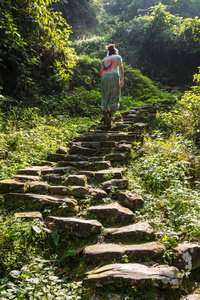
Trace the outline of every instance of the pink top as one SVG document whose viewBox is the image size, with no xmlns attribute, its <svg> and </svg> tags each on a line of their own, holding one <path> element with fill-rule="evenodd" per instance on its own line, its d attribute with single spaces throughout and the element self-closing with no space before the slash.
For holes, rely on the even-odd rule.
<svg viewBox="0 0 200 300">
<path fill-rule="evenodd" d="M 122 59 L 120 55 L 111 55 L 106 57 L 102 60 L 102 64 L 104 68 L 103 71 L 102 76 L 106 74 L 115 74 L 119 76 L 119 60 Z"/>
</svg>

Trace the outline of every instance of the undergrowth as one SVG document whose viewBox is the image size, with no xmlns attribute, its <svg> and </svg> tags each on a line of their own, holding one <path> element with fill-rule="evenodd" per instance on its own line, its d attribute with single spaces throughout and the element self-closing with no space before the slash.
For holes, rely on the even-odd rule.
<svg viewBox="0 0 200 300">
<path fill-rule="evenodd" d="M 157 114 L 154 131 L 144 134 L 143 142 L 135 142 L 128 166 L 127 176 L 130 190 L 144 197 L 145 203 L 144 208 L 136 213 L 137 219 L 149 222 L 158 234 L 158 238 L 166 247 L 164 258 L 165 262 L 170 263 L 174 254 L 172 249 L 184 239 L 200 238 L 200 224 L 199 220 L 200 206 L 200 200 L 199 179 L 200 175 L 199 158 L 199 132 L 198 122 L 200 118 L 198 107 L 198 95 L 187 92 L 170 112 Z M 1 268 L 0 291 L 2 299 L 81 299 L 82 283 L 79 275 L 84 273 L 86 266 L 83 260 L 82 250 L 86 242 L 72 237 L 67 237 L 54 231 L 50 235 L 41 229 L 40 225 L 36 222 L 23 223 L 12 216 L 5 216 L 2 210 L 0 220 L 1 224 L 0 245 L 0 264 Z M 20 168 L 36 164 L 43 164 L 49 152 L 55 152 L 59 146 L 64 146 L 76 136 L 88 130 L 99 118 L 98 113 L 92 118 L 85 117 L 71 118 L 66 115 L 44 115 L 36 108 L 17 108 L 10 110 L 9 115 L 1 114 L 0 140 L 1 156 L 0 179 L 10 178 Z M 124 109 L 139 104 L 127 97 L 124 102 Z M 92 237 L 91 243 L 97 242 L 99 237 Z M 133 295 L 139 295 L 139 291 L 133 291 Z"/>
<path fill-rule="evenodd" d="M 19 168 L 23 168 L 32 165 L 38 165 L 44 163 L 48 153 L 56 151 L 59 146 L 64 146 L 76 136 L 88 130 L 88 129 L 94 122 L 92 118 L 83 117 L 81 118 L 73 118 L 73 119 L 66 115 L 58 115 L 56 118 L 51 115 L 46 116 L 42 116 L 39 109 L 35 108 L 18 108 L 16 107 L 11 109 L 9 113 L 1 115 L 0 130 L 0 157 L 1 161 L 0 170 L 0 179 L 4 179 L 12 177 L 16 173 Z"/>
<path fill-rule="evenodd" d="M 148 221 L 157 231 L 161 231 L 161 235 L 164 243 L 170 248 L 185 238 L 189 239 L 194 238 L 200 238 L 200 224 L 199 220 L 200 206 L 200 184 L 199 180 L 200 176 L 199 151 L 199 121 L 200 117 L 199 102 L 199 95 L 194 91 L 190 91 L 185 93 L 169 113 L 157 113 L 157 129 L 150 133 L 144 135 L 143 143 L 139 142 L 135 144 L 128 172 L 129 187 L 132 191 L 142 195 L 145 201 L 144 209 L 138 215 L 138 219 Z"/>
</svg>

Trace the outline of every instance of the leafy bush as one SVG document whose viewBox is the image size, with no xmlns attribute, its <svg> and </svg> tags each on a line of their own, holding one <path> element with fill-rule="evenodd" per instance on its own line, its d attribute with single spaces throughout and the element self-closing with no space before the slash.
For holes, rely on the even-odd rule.
<svg viewBox="0 0 200 300">
<path fill-rule="evenodd" d="M 143 102 L 147 101 L 152 101 L 163 100 L 169 97 L 169 93 L 168 93 L 161 89 L 163 85 L 159 85 L 147 77 L 142 75 L 141 71 L 133 69 L 131 66 L 124 63 L 124 79 L 125 85 L 122 91 L 122 94 L 126 96 L 132 96 L 134 100 L 135 100 Z"/>
<path fill-rule="evenodd" d="M 171 127 L 175 131 L 180 133 L 189 139 L 192 139 L 195 143 L 199 145 L 200 141 L 200 96 L 197 88 L 190 91 L 186 91 L 182 97 L 177 103 L 175 109 L 168 113 L 158 114 L 158 120 L 161 126 Z"/>
<path fill-rule="evenodd" d="M 186 147 L 186 142 L 180 137 L 172 136 L 166 140 L 163 138 L 161 133 L 157 133 L 153 135 L 153 139 L 150 137 L 146 137 L 143 145 L 139 153 L 139 157 L 133 163 L 133 171 L 135 175 L 139 176 L 140 180 L 145 184 L 145 188 L 148 192 L 152 192 L 158 195 L 171 186 L 175 186 L 180 184 L 184 187 L 189 187 L 189 176 L 192 170 L 190 166 L 190 160 L 192 155 L 192 151 L 193 147 L 190 142 Z"/>
<path fill-rule="evenodd" d="M 85 37 L 84 37 L 81 39 L 77 40 L 72 43 L 72 45 L 75 49 L 76 52 L 78 56 L 86 55 L 92 58 L 98 58 L 103 59 L 107 54 L 105 46 L 108 44 L 107 37 L 103 36 L 93 36 L 89 38 Z"/>
<path fill-rule="evenodd" d="M 138 213 L 138 219 L 148 221 L 157 230 L 161 229 L 164 235 L 161 241 L 170 249 L 183 238 L 200 237 L 200 230 L 199 215 L 200 209 L 199 202 L 200 198 L 199 187 L 199 178 L 200 174 L 199 161 L 199 147 L 194 138 L 193 130 L 196 126 L 198 118 L 199 107 L 197 89 L 192 92 L 186 92 L 185 94 L 170 113 L 159 112 L 158 117 L 158 129 L 149 135 L 145 134 L 143 143 L 135 143 L 135 145 L 128 173 L 129 181 L 129 188 L 133 191 L 142 195 L 145 201 L 144 209 Z M 164 254 L 171 260 L 172 252 L 168 251 Z"/>
<path fill-rule="evenodd" d="M 50 93 L 55 89 L 60 89 L 60 85 L 65 85 L 69 78 L 69 73 L 74 64 L 74 59 L 73 50 L 70 46 L 69 37 L 71 31 L 67 23 L 60 13 L 54 12 L 47 7 L 53 0 L 48 1 L 40 0 L 28 0 L 25 4 L 23 0 L 14 1 L 10 0 L 4 0 L 0 2 L 1 32 L 0 36 L 1 50 L 0 54 L 1 70 L 0 84 L 2 85 L 4 94 L 11 95 L 19 100 L 27 102 L 27 99 L 31 100 L 34 94 L 46 94 Z"/>
<path fill-rule="evenodd" d="M 92 58 L 86 55 L 82 55 L 84 56 L 77 57 L 76 60 L 76 65 L 73 69 L 73 75 L 71 76 L 70 83 L 70 90 L 72 90 L 75 88 L 80 87 L 84 87 L 88 90 L 96 89 L 96 88 L 100 89 L 100 72 L 101 60 L 98 58 Z"/>
</svg>

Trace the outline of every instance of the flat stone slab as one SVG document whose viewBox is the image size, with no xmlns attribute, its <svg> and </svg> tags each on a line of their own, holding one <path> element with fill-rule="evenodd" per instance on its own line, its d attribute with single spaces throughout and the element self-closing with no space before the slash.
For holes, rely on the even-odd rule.
<svg viewBox="0 0 200 300">
<path fill-rule="evenodd" d="M 126 179 L 113 179 L 106 181 L 101 184 L 103 189 L 107 192 L 111 191 L 113 189 L 126 189 L 128 184 L 128 180 Z"/>
<path fill-rule="evenodd" d="M 26 175 L 16 175 L 12 177 L 14 179 L 22 182 L 33 181 L 40 181 L 40 176 Z"/>
<path fill-rule="evenodd" d="M 134 141 L 138 136 L 138 135 L 133 133 L 127 132 L 116 132 L 118 133 L 113 132 L 109 132 L 103 133 L 105 132 L 99 132 L 101 133 L 95 132 L 97 133 L 84 134 L 81 136 L 74 139 L 76 141 L 104 141 L 102 142 L 109 141 L 114 141 L 114 142 L 124 139 L 122 140 Z"/>
<path fill-rule="evenodd" d="M 123 144 L 118 144 L 115 149 L 115 151 L 123 152 L 126 151 L 124 152 L 129 152 L 131 150 L 132 146 L 132 144 L 122 143 Z"/>
<path fill-rule="evenodd" d="M 87 237 L 91 235 L 92 234 L 98 234 L 101 232 L 102 224 L 96 220 L 87 220 L 76 218 L 58 217 L 48 216 L 45 221 L 47 225 L 51 230 L 64 231 L 68 233 L 69 234 L 74 235 L 80 237 Z"/>
<path fill-rule="evenodd" d="M 28 193 L 22 194 L 24 193 L 8 193 L 10 194 L 5 194 L 4 197 L 6 201 L 6 205 L 19 208 L 20 207 L 24 207 L 25 205 L 25 209 L 34 210 L 43 210 L 45 207 L 56 208 L 56 213 L 65 215 L 69 212 L 75 212 L 77 209 L 76 204 L 77 206 L 77 201 L 74 199 L 69 198 L 65 197 L 59 197 L 53 196 Z"/>
<path fill-rule="evenodd" d="M 200 292 L 198 291 L 196 292 L 195 292 L 192 294 L 190 294 L 180 299 L 181 300 L 200 300 Z"/>
<path fill-rule="evenodd" d="M 65 159 L 67 155 L 66 154 L 54 153 L 49 153 L 47 157 L 47 160 L 55 162 L 66 160 Z"/>
<path fill-rule="evenodd" d="M 66 186 L 61 186 L 57 185 L 55 186 L 49 186 L 48 190 L 50 194 L 61 195 L 69 195 L 69 188 Z"/>
<path fill-rule="evenodd" d="M 40 219 L 38 220 L 43 221 L 43 217 L 41 213 L 39 212 L 17 212 L 19 213 L 15 213 L 14 215 L 16 218 L 20 218 L 25 220 L 26 221 L 33 221 L 35 219 Z"/>
<path fill-rule="evenodd" d="M 86 164 L 85 163 L 85 168 L 86 166 L 88 170 L 94 170 L 92 171 L 99 170 L 103 170 L 108 169 L 112 166 L 111 165 L 110 161 L 97 161 L 95 162 L 90 162 Z"/>
<path fill-rule="evenodd" d="M 88 157 L 83 155 L 77 154 L 79 155 L 73 154 L 72 155 L 70 154 L 71 155 L 67 154 L 69 155 L 65 156 L 64 160 L 67 161 L 71 162 L 84 161 L 88 161 Z"/>
<path fill-rule="evenodd" d="M 65 176 L 64 175 L 54 174 L 50 174 L 42 176 L 42 178 L 43 180 L 48 182 L 51 183 L 58 184 L 62 183 L 65 179 Z"/>
<path fill-rule="evenodd" d="M 112 202 L 114 203 L 103 205 L 91 206 L 86 210 L 91 214 L 97 216 L 98 220 L 99 218 L 101 222 L 105 223 L 120 222 L 118 223 L 130 224 L 130 223 L 135 221 L 135 216 L 133 212 L 127 208 L 126 208 L 122 206 L 117 202 Z"/>
<path fill-rule="evenodd" d="M 41 175 L 45 175 L 55 173 L 53 174 L 58 174 L 63 175 L 71 171 L 73 169 L 70 167 L 54 167 L 52 168 L 47 168 L 43 170 L 41 170 Z"/>
<path fill-rule="evenodd" d="M 150 240 L 154 239 L 154 231 L 153 229 L 148 223 L 144 222 L 137 222 L 139 223 L 132 224 L 130 225 L 117 228 L 107 228 L 105 238 L 108 239 L 121 242 L 124 241 L 131 243 L 134 241 L 145 240 Z"/>
<path fill-rule="evenodd" d="M 82 186 L 86 186 L 87 181 L 87 177 L 84 175 L 69 175 L 67 179 L 67 183 L 70 185 Z"/>
<path fill-rule="evenodd" d="M 50 186 L 49 188 L 49 192 L 53 194 L 60 195 L 69 195 L 74 197 L 83 198 L 88 194 L 89 190 L 87 187 L 79 186 L 69 186 L 71 187 L 63 186 Z"/>
<path fill-rule="evenodd" d="M 34 193 L 42 193 L 40 194 L 44 193 L 48 191 L 48 186 L 47 182 L 39 181 L 33 181 L 35 182 L 30 182 L 29 185 L 29 192 Z"/>
<path fill-rule="evenodd" d="M 56 153 L 61 154 L 67 154 L 67 153 L 69 149 L 68 147 L 64 147 L 60 146 L 56 151 Z"/>
<path fill-rule="evenodd" d="M 143 208 L 144 204 L 144 201 L 142 197 L 136 194 L 132 193 L 129 191 L 118 191 L 117 196 L 117 200 L 124 206 L 129 208 L 134 211 L 137 209 L 142 208 Z"/>
<path fill-rule="evenodd" d="M 86 276 L 84 280 L 85 283 L 96 283 L 96 282 L 107 285 L 110 284 L 117 286 L 125 284 L 130 284 L 136 286 L 140 286 L 144 287 L 144 285 L 151 285 L 155 287 L 166 289 L 167 288 L 173 289 L 177 289 L 181 286 L 182 282 L 182 275 L 180 271 L 175 267 L 164 266 L 160 266 L 152 267 L 141 264 L 135 263 L 131 263 L 123 264 L 118 263 L 114 264 L 110 264 L 91 271 L 86 273 Z"/>
<path fill-rule="evenodd" d="M 25 191 L 26 184 L 12 179 L 7 179 L 5 180 L 1 180 L 0 183 L 0 194 L 4 194 L 12 192 L 16 192 L 20 193 L 20 192 L 24 193 Z"/>
<path fill-rule="evenodd" d="M 19 175 L 25 175 L 36 176 L 40 176 L 41 174 L 41 170 L 48 168 L 48 166 L 34 166 L 32 167 L 28 167 L 23 169 L 19 169 L 17 173 Z"/>
<path fill-rule="evenodd" d="M 106 155 L 105 158 L 106 160 L 110 160 L 112 162 L 121 161 L 125 160 L 128 156 L 128 153 L 120 153 L 116 152 L 118 153 L 111 153 Z"/>
<path fill-rule="evenodd" d="M 129 260 L 130 258 L 132 262 L 133 261 L 137 261 L 146 257 L 153 259 L 160 257 L 164 254 L 165 248 L 161 243 L 155 242 L 149 242 L 151 243 L 147 243 L 130 245 L 115 244 L 111 243 L 105 244 L 106 243 L 87 246 L 84 250 L 84 256 L 87 261 L 91 262 L 95 262 L 101 260 L 103 261 L 108 260 L 113 260 L 120 261 L 123 255 L 127 255 Z"/>
<path fill-rule="evenodd" d="M 178 267 L 181 270 L 193 270 L 200 267 L 200 243 L 191 243 L 186 241 L 182 243 L 181 243 L 175 248 L 174 249 L 177 255 L 174 265 Z"/>
<path fill-rule="evenodd" d="M 95 172 L 94 174 L 94 178 L 97 179 L 109 178 L 109 177 L 115 179 L 122 179 L 123 176 L 122 175 L 123 169 L 121 168 L 111 168 L 107 170 L 100 170 Z"/>
<path fill-rule="evenodd" d="M 90 190 L 86 187 L 80 186 L 74 186 L 70 187 L 69 191 L 69 195 L 70 195 L 74 197 L 81 198 L 85 198 L 89 191 Z"/>
<path fill-rule="evenodd" d="M 111 131 L 120 131 L 128 129 L 129 126 L 125 125 L 127 124 L 121 123 L 116 123 L 116 125 L 115 123 L 113 127 L 112 125 Z"/>
<path fill-rule="evenodd" d="M 102 199 L 107 197 L 108 195 L 104 190 L 100 189 L 90 189 L 89 191 L 91 196 L 95 199 L 98 200 L 102 200 Z"/>
<path fill-rule="evenodd" d="M 72 166 L 72 165 L 77 168 L 83 168 L 89 170 L 95 171 L 96 170 L 101 170 L 108 169 L 112 166 L 111 165 L 110 161 L 100 161 L 96 162 L 82 161 L 72 162 L 74 161 L 61 161 L 57 163 L 59 164 L 57 165 L 62 166 Z"/>
<path fill-rule="evenodd" d="M 117 179 L 122 179 L 123 177 L 122 175 L 125 169 L 123 168 L 108 168 L 110 169 L 94 171 L 90 171 L 84 170 L 78 171 L 78 174 L 87 175 L 85 176 L 90 177 L 97 180 L 100 180 L 108 178 Z"/>
<path fill-rule="evenodd" d="M 134 127 L 142 128 L 145 128 L 149 126 L 149 124 L 140 122 L 136 123 L 135 122 Z"/>
<path fill-rule="evenodd" d="M 97 150 L 92 148 L 88 148 L 76 145 L 73 145 L 69 150 L 69 154 L 76 154 L 87 155 L 85 156 L 90 155 L 88 156 L 93 155 L 95 154 Z"/>
</svg>

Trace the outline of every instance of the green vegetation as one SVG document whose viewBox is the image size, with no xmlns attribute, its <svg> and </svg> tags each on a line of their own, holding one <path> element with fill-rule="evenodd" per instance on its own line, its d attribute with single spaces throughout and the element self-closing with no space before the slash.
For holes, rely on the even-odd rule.
<svg viewBox="0 0 200 300">
<path fill-rule="evenodd" d="M 0 176 L 1 179 L 9 178 L 15 174 L 18 169 L 33 165 L 39 165 L 44 163 L 48 153 L 56 151 L 59 146 L 64 146 L 76 136 L 81 133 L 88 130 L 88 128 L 94 123 L 88 118 L 70 118 L 69 116 L 57 115 L 56 118 L 50 115 L 45 117 L 41 116 L 39 109 L 27 109 L 13 108 L 8 115 L 4 114 L 1 115 L 0 140 L 0 153 L 1 157 Z"/>
<path fill-rule="evenodd" d="M 100 107 L 101 97 L 99 72 L 101 61 L 106 55 L 105 45 L 114 42 L 123 58 L 125 73 L 125 84 L 121 97 L 121 112 L 135 106 L 145 105 L 155 101 L 171 99 L 174 104 L 170 112 L 158 112 L 143 137 L 143 142 L 135 143 L 128 166 L 127 176 L 130 190 L 144 197 L 145 205 L 141 211 L 136 213 L 138 220 L 148 221 L 156 230 L 161 232 L 158 238 L 166 247 L 164 258 L 166 262 L 172 262 L 174 255 L 172 248 L 184 239 L 200 239 L 200 225 L 199 221 L 200 205 L 200 156 L 199 152 L 200 140 L 200 93 L 198 68 L 200 64 L 200 22 L 196 14 L 200 11 L 199 0 L 182 1 L 166 0 L 161 1 L 111 0 L 58 1 L 38 0 L 2 0 L 0 4 L 0 172 L 0 180 L 12 177 L 20 168 L 44 164 L 48 153 L 53 152 L 60 146 L 65 146 L 76 136 L 87 131 L 90 127 L 100 121 L 101 115 Z M 14 299 L 81 299 L 82 283 L 78 275 L 83 274 L 87 267 L 83 261 L 82 249 L 87 241 L 54 232 L 49 233 L 41 229 L 41 224 L 37 221 L 25 223 L 14 217 L 14 211 L 8 212 L 6 205 L 0 197 L 0 295 L 3 300 Z M 124 299 L 156 299 L 154 291 L 146 292 L 136 289 L 131 291 L 122 291 Z M 188 291 L 200 290 L 199 279 L 190 281 L 185 283 Z M 114 197 L 114 192 L 101 202 L 110 203 Z M 88 242 L 95 243 L 99 237 L 92 237 Z M 182 87 L 173 93 L 171 86 Z M 177 299 L 177 294 L 171 295 L 169 299 Z M 107 174 L 106 179 L 112 178 L 112 174 Z M 125 255 L 122 260 L 128 262 Z"/>
</svg>

